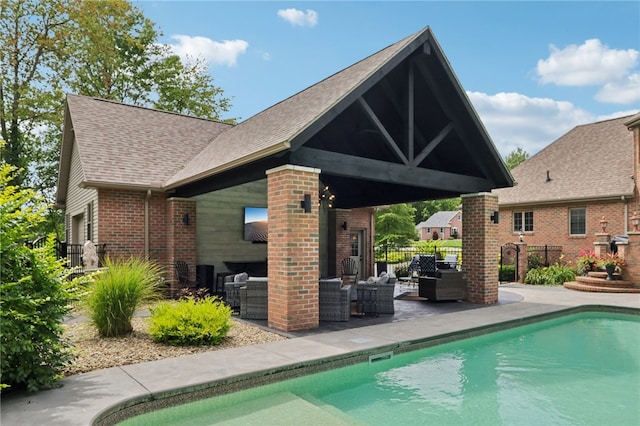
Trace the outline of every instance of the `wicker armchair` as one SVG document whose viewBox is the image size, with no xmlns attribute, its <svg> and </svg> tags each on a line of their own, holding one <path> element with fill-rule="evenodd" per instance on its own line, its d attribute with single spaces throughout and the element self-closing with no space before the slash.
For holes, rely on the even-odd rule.
<svg viewBox="0 0 640 426">
<path fill-rule="evenodd" d="M 419 297 L 425 297 L 430 301 L 453 300 L 460 300 L 466 298 L 466 281 L 463 277 L 462 272 L 455 270 L 439 270 L 436 274 L 436 278 L 430 277 L 419 277 Z"/>
<path fill-rule="evenodd" d="M 239 289 L 240 299 L 240 318 L 247 319 L 260 319 L 258 320 L 268 319 L 268 283 L 267 278 L 249 278 L 246 282 L 244 286 Z"/>
<path fill-rule="evenodd" d="M 248 279 L 248 275 L 246 273 L 231 275 L 225 277 L 224 289 L 225 295 L 224 300 L 232 309 L 236 309 L 240 307 L 240 288 L 246 285 L 246 280 Z"/>
<path fill-rule="evenodd" d="M 319 321 L 348 321 L 351 313 L 351 304 L 349 295 L 351 285 L 342 286 L 342 279 L 328 279 L 319 281 Z"/>
</svg>

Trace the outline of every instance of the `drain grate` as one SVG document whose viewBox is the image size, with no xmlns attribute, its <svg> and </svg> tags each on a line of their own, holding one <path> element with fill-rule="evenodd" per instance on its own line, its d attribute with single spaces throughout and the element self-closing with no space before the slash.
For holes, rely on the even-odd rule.
<svg viewBox="0 0 640 426">
<path fill-rule="evenodd" d="M 387 352 L 374 355 L 369 356 L 369 364 L 386 360 L 389 360 L 393 358 L 393 353 L 394 352 L 391 351 Z"/>
</svg>

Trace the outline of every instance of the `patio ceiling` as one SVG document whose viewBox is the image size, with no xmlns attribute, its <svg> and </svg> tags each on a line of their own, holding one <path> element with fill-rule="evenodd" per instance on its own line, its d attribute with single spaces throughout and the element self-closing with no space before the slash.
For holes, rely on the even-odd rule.
<svg viewBox="0 0 640 426">
<path fill-rule="evenodd" d="M 475 193 L 513 185 L 513 180 L 450 67 L 431 31 L 427 28 L 405 47 L 383 63 L 336 102 L 288 140 L 288 148 L 239 166 L 174 188 L 177 196 L 190 196 L 266 177 L 265 170 L 287 163 L 321 169 L 320 179 L 336 196 L 335 207 L 350 208 L 455 197 L 465 193 Z M 325 86 L 342 71 L 322 82 Z"/>
</svg>

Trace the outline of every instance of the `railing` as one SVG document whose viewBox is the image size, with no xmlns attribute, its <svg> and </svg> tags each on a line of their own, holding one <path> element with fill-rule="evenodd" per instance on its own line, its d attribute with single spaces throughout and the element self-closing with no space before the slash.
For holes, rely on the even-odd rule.
<svg viewBox="0 0 640 426">
<path fill-rule="evenodd" d="M 75 275 L 84 273 L 84 268 L 82 256 L 84 244 L 70 244 L 63 241 L 55 240 L 54 247 L 57 259 L 66 259 L 66 267 L 74 270 Z M 98 259 L 98 267 L 102 267 L 104 265 L 104 261 L 106 254 L 106 243 L 104 244 L 96 244 L 95 246 Z M 43 247 L 46 243 L 46 237 L 41 237 L 31 242 L 27 242 L 28 247 L 37 248 Z"/>
<path fill-rule="evenodd" d="M 527 246 L 527 270 L 529 270 L 541 266 L 549 266 L 553 264 L 558 263 L 562 254 L 562 246 L 555 246 L 546 245 L 542 246 Z"/>
<path fill-rule="evenodd" d="M 414 256 L 422 254 L 434 254 L 440 259 L 444 259 L 445 255 L 450 254 L 457 254 L 457 268 L 461 268 L 462 256 L 462 249 L 457 247 L 443 247 L 439 246 L 421 247 L 410 246 L 406 247 L 402 247 L 386 245 L 374 246 L 374 254 L 376 265 L 378 272 L 385 270 L 398 276 L 404 276 L 409 275 L 408 269 Z"/>
</svg>

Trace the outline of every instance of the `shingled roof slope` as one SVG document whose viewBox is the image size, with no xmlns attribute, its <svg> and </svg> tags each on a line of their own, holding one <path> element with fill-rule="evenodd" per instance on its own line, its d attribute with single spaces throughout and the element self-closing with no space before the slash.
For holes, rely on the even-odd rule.
<svg viewBox="0 0 640 426">
<path fill-rule="evenodd" d="M 428 219 L 416 225 L 416 229 L 425 227 L 434 228 L 446 227 L 450 226 L 450 223 L 453 218 L 461 212 L 458 211 L 439 211 L 430 216 Z"/>
<path fill-rule="evenodd" d="M 349 67 L 255 115 L 219 136 L 201 153 L 167 182 L 167 187 L 170 188 L 196 180 L 287 149 L 294 138 L 335 106 L 352 91 L 404 48 L 425 32 L 427 28 L 401 40 Z"/>
<path fill-rule="evenodd" d="M 81 161 L 85 182 L 89 185 L 161 188 L 163 183 L 181 169 L 210 143 L 216 136 L 232 127 L 232 125 L 220 122 L 190 117 L 178 114 L 127 105 L 95 98 L 73 95 L 67 95 L 67 106 Z"/>
<path fill-rule="evenodd" d="M 630 116 L 583 125 L 579 125 L 512 170 L 512 174 L 516 182 L 515 187 L 495 189 L 491 192 L 499 195 L 499 206 L 577 201 L 598 200 L 633 196 L 634 187 L 633 174 L 633 134 L 627 128 L 625 121 L 629 120 Z"/>
</svg>

